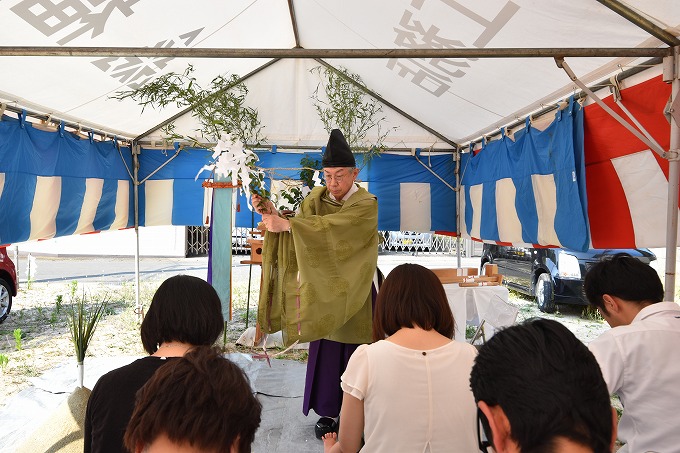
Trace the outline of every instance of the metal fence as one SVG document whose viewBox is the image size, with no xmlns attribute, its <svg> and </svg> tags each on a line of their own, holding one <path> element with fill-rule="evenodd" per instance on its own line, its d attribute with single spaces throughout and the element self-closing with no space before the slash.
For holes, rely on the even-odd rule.
<svg viewBox="0 0 680 453">
<path fill-rule="evenodd" d="M 201 256 L 205 256 L 208 254 L 209 242 L 209 226 L 188 226 L 186 229 L 186 257 Z M 247 241 L 249 228 L 241 227 L 233 228 L 232 235 L 232 253 L 237 254 L 245 254 L 251 252 Z"/>
<path fill-rule="evenodd" d="M 379 231 L 379 252 L 414 253 L 441 254 L 456 254 L 456 238 L 452 236 L 427 233 L 399 232 L 391 231 Z M 205 256 L 208 252 L 209 227 L 203 226 L 188 226 L 186 232 L 186 256 Z M 247 241 L 249 228 L 237 227 L 232 230 L 232 254 L 249 254 L 250 250 Z M 474 256 L 476 247 L 470 241 L 462 240 L 461 245 L 464 256 Z"/>
</svg>

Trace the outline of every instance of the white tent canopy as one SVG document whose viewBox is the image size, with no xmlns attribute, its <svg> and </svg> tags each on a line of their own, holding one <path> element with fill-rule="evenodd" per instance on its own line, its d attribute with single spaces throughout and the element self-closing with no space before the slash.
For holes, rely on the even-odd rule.
<svg viewBox="0 0 680 453">
<path fill-rule="evenodd" d="M 524 123 L 525 117 L 548 110 L 581 88 L 609 80 L 611 76 L 653 66 L 656 75 L 665 56 L 664 79 L 673 81 L 673 97 L 680 89 L 672 56 L 680 44 L 680 3 L 676 0 L 484 0 L 381 0 L 367 1 L 278 0 L 182 1 L 98 0 L 6 0 L 0 3 L 0 102 L 4 112 L 28 111 L 30 116 L 57 121 L 144 144 L 162 139 L 161 126 L 177 116 L 177 132 L 193 136 L 198 127 L 191 114 L 178 107 L 143 111 L 134 100 L 117 101 L 111 97 L 169 72 L 182 73 L 191 64 L 198 83 L 206 89 L 215 76 L 241 76 L 250 90 L 246 103 L 258 110 L 267 144 L 283 147 L 320 147 L 328 137 L 310 99 L 320 80 L 311 69 L 319 65 L 346 69 L 360 77 L 367 91 L 384 105 L 384 128 L 395 128 L 383 143 L 390 149 L 425 148 L 451 150 L 506 127 Z M 678 162 L 671 159 L 668 174 L 668 263 L 674 266 L 677 228 Z M 673 157 L 680 144 L 677 117 L 671 125 L 670 153 L 664 157 Z M 610 95 L 606 85 L 594 89 L 600 97 Z M 370 131 L 365 141 L 374 143 L 378 131 Z M 560 69 L 555 59 L 563 57 L 568 66 Z M 673 279 L 674 268 L 666 270 Z"/>
<path fill-rule="evenodd" d="M 245 75 L 270 62 L 275 50 L 388 49 L 417 52 L 432 49 L 455 51 L 530 49 L 590 49 L 606 55 L 608 49 L 666 49 L 668 45 L 604 5 L 620 2 L 587 0 L 543 2 L 528 0 L 497 0 L 481 2 L 458 0 L 401 0 L 324 2 L 316 0 L 240 0 L 221 2 L 167 0 L 161 3 L 135 0 L 74 0 L 67 2 L 28 0 L 7 0 L 0 5 L 2 21 L 0 56 L 0 101 L 126 138 L 135 138 L 177 113 L 178 109 L 142 110 L 133 100 L 113 100 L 109 96 L 167 72 L 183 72 L 190 63 L 199 82 L 206 88 L 215 75 Z M 419 122 L 420 126 L 388 107 L 386 126 L 400 126 L 388 137 L 388 145 L 396 147 L 432 146 L 449 149 L 513 122 L 576 91 L 570 79 L 550 56 L 541 58 L 376 58 L 324 59 L 329 64 L 359 74 L 366 86 L 392 105 Z M 308 70 L 320 63 L 310 59 L 278 60 L 246 80 L 250 93 L 246 102 L 259 110 L 269 144 L 286 145 L 321 145 L 327 137 L 309 99 L 319 80 Z M 647 26 L 676 37 L 680 23 L 680 4 L 673 0 L 636 0 L 619 3 L 649 22 Z M 583 83 L 590 84 L 647 60 L 650 56 L 626 57 L 567 57 L 569 65 Z M 189 50 L 256 50 L 263 58 L 200 58 L 171 56 Z M 132 47 L 162 48 L 168 56 L 109 56 L 101 50 Z M 99 56 L 48 56 L 80 47 L 97 47 Z M 179 121 L 188 132 L 195 128 L 190 121 Z M 37 47 L 39 51 L 20 53 L 19 47 Z M 160 138 L 160 133 L 152 132 L 149 138 Z"/>
</svg>

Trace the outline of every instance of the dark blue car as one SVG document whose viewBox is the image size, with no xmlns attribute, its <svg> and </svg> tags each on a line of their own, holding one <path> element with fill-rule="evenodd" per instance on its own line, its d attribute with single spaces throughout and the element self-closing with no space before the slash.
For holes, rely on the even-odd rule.
<svg viewBox="0 0 680 453">
<path fill-rule="evenodd" d="M 585 252 L 562 249 L 538 248 L 484 244 L 481 266 L 490 263 L 498 265 L 498 273 L 503 275 L 505 284 L 512 289 L 536 298 L 539 309 L 544 312 L 553 313 L 557 304 L 569 304 L 588 305 L 583 290 L 583 278 L 592 264 L 609 256 L 619 253 L 625 253 L 647 264 L 657 258 L 649 249 L 591 249 Z"/>
</svg>

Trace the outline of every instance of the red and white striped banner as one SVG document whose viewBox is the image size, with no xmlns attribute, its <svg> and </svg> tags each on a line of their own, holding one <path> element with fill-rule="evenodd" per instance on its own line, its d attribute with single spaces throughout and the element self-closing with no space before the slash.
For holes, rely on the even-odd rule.
<svg viewBox="0 0 680 453">
<path fill-rule="evenodd" d="M 668 162 L 653 151 L 596 104 L 585 106 L 584 121 L 584 136 L 588 209 L 592 248 L 622 248 L 665 247 L 668 183 Z M 668 150 L 670 139 L 670 126 L 663 112 L 671 92 L 671 86 L 663 82 L 658 76 L 621 91 L 621 102 L 664 149 Z M 603 101 L 626 119 L 625 114 L 610 96 Z"/>
</svg>

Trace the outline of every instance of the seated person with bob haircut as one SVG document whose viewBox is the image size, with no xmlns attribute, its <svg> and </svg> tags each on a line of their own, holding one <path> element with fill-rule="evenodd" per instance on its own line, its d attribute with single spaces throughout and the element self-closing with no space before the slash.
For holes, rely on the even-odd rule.
<svg viewBox="0 0 680 453">
<path fill-rule="evenodd" d="M 350 359 L 342 379 L 343 399 L 340 416 L 339 433 L 330 433 L 323 435 L 325 453 L 358 452 L 364 435 L 365 443 L 361 451 L 375 453 L 414 452 L 470 452 L 476 449 L 475 429 L 476 423 L 476 408 L 468 383 L 476 350 L 472 345 L 452 340 L 455 326 L 453 316 L 443 287 L 439 279 L 431 270 L 416 264 L 403 264 L 393 269 L 384 281 L 377 298 L 373 323 L 374 344 L 359 346 Z"/>
<path fill-rule="evenodd" d="M 202 346 L 193 349 L 181 357 L 160 368 L 148 382 L 138 392 L 135 407 L 124 437 L 126 449 L 134 453 L 163 453 L 167 452 L 188 453 L 249 453 L 261 419 L 261 404 L 253 394 L 246 375 L 237 365 L 222 356 L 217 348 Z"/>
<path fill-rule="evenodd" d="M 136 393 L 159 368 L 183 355 L 193 347 L 201 345 L 212 346 L 222 332 L 224 324 L 220 299 L 214 288 L 204 280 L 190 275 L 176 275 L 165 280 L 156 291 L 141 326 L 140 333 L 143 346 L 149 355 L 122 367 L 111 371 L 100 377 L 93 389 L 87 404 L 84 427 L 84 453 L 120 453 L 123 449 L 123 436 L 134 407 Z"/>
<path fill-rule="evenodd" d="M 586 346 L 563 325 L 553 320 L 536 319 L 500 330 L 480 349 L 471 373 L 470 385 L 478 406 L 480 451 L 490 452 L 492 446 L 495 452 L 568 453 L 608 453 L 612 451 L 616 435 L 616 411 L 611 407 L 606 385 L 597 362 Z"/>
</svg>

